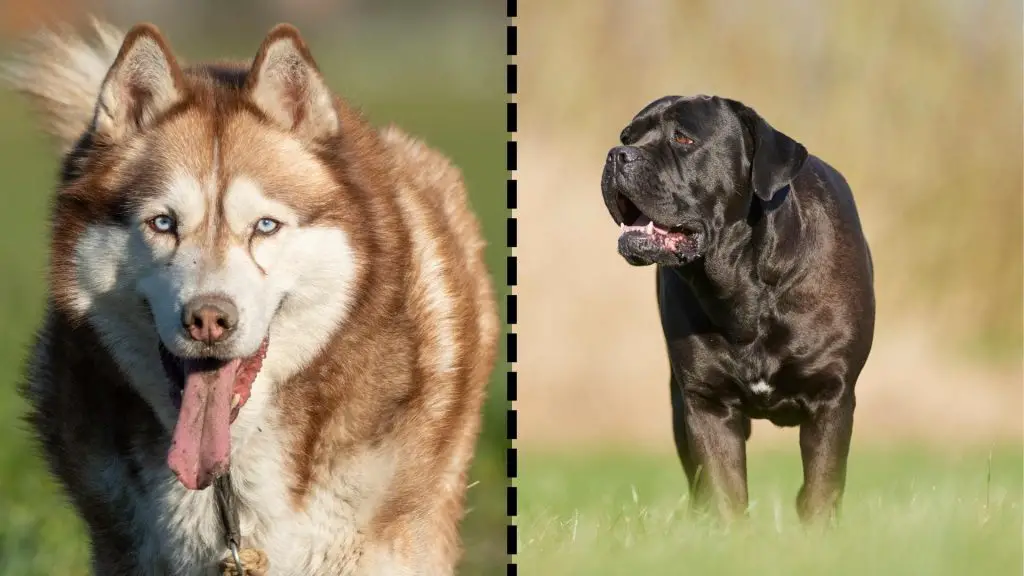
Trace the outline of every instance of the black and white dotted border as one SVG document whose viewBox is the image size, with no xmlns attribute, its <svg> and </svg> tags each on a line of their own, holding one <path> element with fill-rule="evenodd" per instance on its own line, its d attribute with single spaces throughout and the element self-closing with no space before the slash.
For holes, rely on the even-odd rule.
<svg viewBox="0 0 1024 576">
<path fill-rule="evenodd" d="M 506 512 L 508 524 L 506 538 L 507 576 L 517 575 L 516 557 L 518 546 L 517 523 L 517 450 L 515 446 L 517 435 L 517 412 L 515 406 L 517 398 L 517 375 L 515 367 L 517 360 L 517 297 L 516 293 L 517 279 L 517 258 L 515 254 L 517 246 L 517 181 L 515 175 L 517 168 L 517 71 L 516 58 L 518 50 L 517 33 L 517 0 L 507 0 L 506 20 L 506 127 L 507 133 L 506 156 L 506 168 L 508 175 L 506 186 L 506 240 L 508 252 L 506 266 L 506 346 L 507 362 L 506 385 L 507 402 L 506 431 L 508 442 L 506 457 L 506 473 L 508 480 L 506 487 Z"/>
</svg>

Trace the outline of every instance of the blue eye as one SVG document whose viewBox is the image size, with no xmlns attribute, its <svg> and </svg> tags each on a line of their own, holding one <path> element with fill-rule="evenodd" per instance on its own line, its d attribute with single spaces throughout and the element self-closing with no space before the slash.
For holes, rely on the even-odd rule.
<svg viewBox="0 0 1024 576">
<path fill-rule="evenodd" d="M 270 235 L 276 232 L 280 226 L 279 222 L 270 218 L 262 218 L 257 221 L 255 228 L 258 233 L 264 235 Z"/>
<path fill-rule="evenodd" d="M 156 233 L 164 234 L 173 233 L 176 228 L 176 222 L 173 217 L 166 215 L 159 215 L 147 221 L 149 226 Z"/>
</svg>

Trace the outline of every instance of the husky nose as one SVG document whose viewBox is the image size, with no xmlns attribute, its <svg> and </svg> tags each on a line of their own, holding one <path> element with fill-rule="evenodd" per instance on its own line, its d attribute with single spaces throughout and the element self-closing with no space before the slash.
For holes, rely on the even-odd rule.
<svg viewBox="0 0 1024 576">
<path fill-rule="evenodd" d="M 184 308 L 182 314 L 182 324 L 190 338 L 194 340 L 212 344 L 222 341 L 233 331 L 237 324 L 238 318 L 238 311 L 234 304 L 222 297 L 208 296 L 194 298 Z"/>
</svg>

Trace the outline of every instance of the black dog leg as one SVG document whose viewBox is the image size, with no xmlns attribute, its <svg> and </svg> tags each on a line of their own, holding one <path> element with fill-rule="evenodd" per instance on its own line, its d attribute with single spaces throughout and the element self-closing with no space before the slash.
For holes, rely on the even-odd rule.
<svg viewBox="0 0 1024 576">
<path fill-rule="evenodd" d="M 797 497 L 797 506 L 800 519 L 806 523 L 818 520 L 827 514 L 832 524 L 837 520 L 846 478 L 846 468 L 852 433 L 854 406 L 855 402 L 851 391 L 833 402 L 823 403 L 814 407 L 807 422 L 800 426 L 800 443 L 804 474 L 804 483 Z"/>
<path fill-rule="evenodd" d="M 710 502 L 714 501 L 721 517 L 731 519 L 746 514 L 748 502 L 745 440 L 746 436 L 745 417 L 739 410 L 705 398 L 683 392 L 682 401 L 688 448 L 694 467 L 691 496 L 691 503 L 696 510 L 705 510 Z"/>
<path fill-rule="evenodd" d="M 689 492 L 692 500 L 695 492 L 695 481 L 698 470 L 698 465 L 691 452 L 688 437 L 685 410 L 682 401 L 681 387 L 674 377 L 670 377 L 670 381 L 673 431 L 676 449 L 688 481 Z"/>
</svg>

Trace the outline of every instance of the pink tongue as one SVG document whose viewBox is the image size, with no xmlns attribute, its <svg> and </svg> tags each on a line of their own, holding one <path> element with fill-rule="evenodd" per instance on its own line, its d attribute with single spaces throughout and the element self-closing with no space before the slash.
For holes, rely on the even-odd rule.
<svg viewBox="0 0 1024 576">
<path fill-rule="evenodd" d="M 237 371 L 241 360 L 234 359 L 215 369 L 204 369 L 195 362 L 187 361 L 185 365 L 185 382 L 181 405 L 168 456 L 168 465 L 185 487 L 192 490 L 203 490 L 217 477 L 227 471 L 229 465 L 230 447 L 230 423 L 231 401 Z"/>
</svg>

